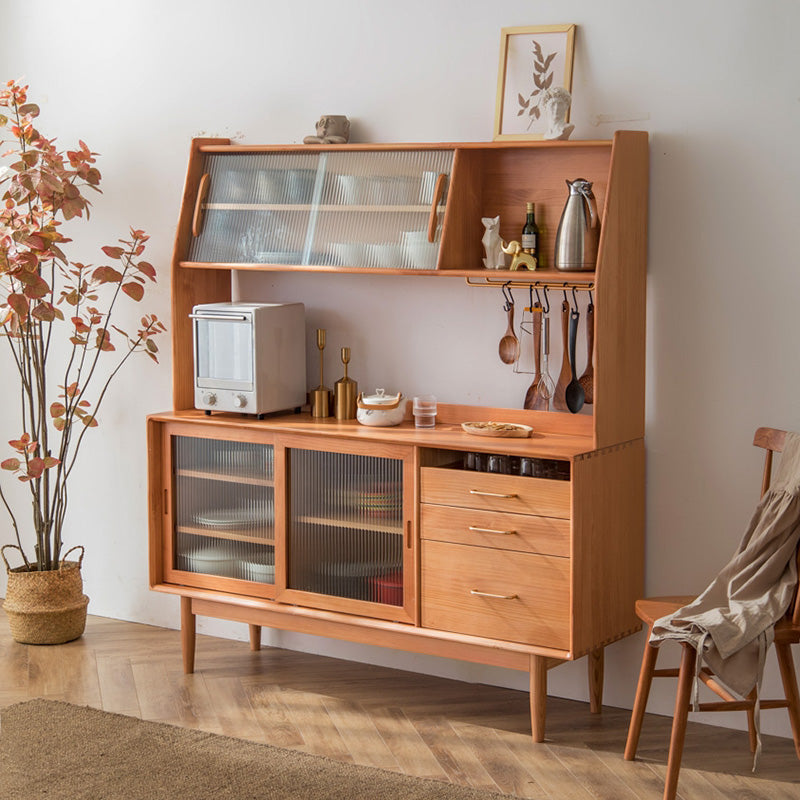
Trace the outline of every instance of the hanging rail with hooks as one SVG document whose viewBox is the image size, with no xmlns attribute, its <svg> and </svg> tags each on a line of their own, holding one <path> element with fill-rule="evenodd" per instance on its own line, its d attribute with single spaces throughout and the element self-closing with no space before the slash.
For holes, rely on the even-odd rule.
<svg viewBox="0 0 800 800">
<path fill-rule="evenodd" d="M 527 281 L 505 280 L 494 280 L 488 277 L 475 279 L 468 275 L 465 279 L 468 286 L 480 288 L 527 288 L 531 287 L 541 289 L 583 291 L 593 291 L 595 286 L 593 281 L 578 282 L 543 279 L 532 279 Z"/>
</svg>

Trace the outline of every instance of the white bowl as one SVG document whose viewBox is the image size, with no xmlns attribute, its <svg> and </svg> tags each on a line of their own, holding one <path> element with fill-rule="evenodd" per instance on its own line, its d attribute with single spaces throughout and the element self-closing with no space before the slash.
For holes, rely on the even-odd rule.
<svg viewBox="0 0 800 800">
<path fill-rule="evenodd" d="M 359 242 L 342 242 L 338 243 L 332 243 L 329 247 L 329 251 L 335 264 L 343 266 L 359 266 L 363 265 L 365 253 L 365 247 L 363 243 Z"/>
<path fill-rule="evenodd" d="M 341 174 L 336 177 L 337 187 L 337 195 L 340 203 L 347 205 L 360 205 L 365 203 L 369 197 L 370 185 L 368 177 L 355 175 Z"/>
<path fill-rule="evenodd" d="M 402 249 L 400 244 L 388 242 L 390 243 L 377 243 L 366 245 L 367 255 L 367 262 L 369 266 L 383 268 L 400 268 L 402 265 Z"/>
<path fill-rule="evenodd" d="M 213 547 L 207 547 L 196 550 L 185 555 L 186 569 L 191 572 L 224 576 L 231 576 L 237 560 L 232 558 L 229 552 L 221 548 Z"/>
<path fill-rule="evenodd" d="M 427 236 L 423 239 L 414 237 L 410 237 L 403 240 L 402 247 L 404 265 L 409 268 L 416 269 L 435 269 L 437 264 L 438 246 L 436 242 L 427 242 Z"/>
<path fill-rule="evenodd" d="M 265 564 L 257 562 L 247 561 L 242 563 L 243 577 L 247 580 L 265 583 L 274 583 L 275 575 L 275 568 L 274 564 Z"/>
</svg>

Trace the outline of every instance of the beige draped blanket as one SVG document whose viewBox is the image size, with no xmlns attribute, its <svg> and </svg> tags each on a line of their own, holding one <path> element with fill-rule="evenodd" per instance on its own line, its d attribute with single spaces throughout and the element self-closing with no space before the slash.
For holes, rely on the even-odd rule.
<svg viewBox="0 0 800 800">
<path fill-rule="evenodd" d="M 650 641 L 655 646 L 668 639 L 689 643 L 697 652 L 697 672 L 703 664 L 713 671 L 721 683 L 743 698 L 755 687 L 760 688 L 766 652 L 773 639 L 773 627 L 788 610 L 797 581 L 796 552 L 800 535 L 800 434 L 788 432 L 780 463 L 771 487 L 759 502 L 739 547 L 730 561 L 696 600 L 654 623 Z M 697 705 L 697 681 L 695 681 L 694 704 Z"/>
</svg>

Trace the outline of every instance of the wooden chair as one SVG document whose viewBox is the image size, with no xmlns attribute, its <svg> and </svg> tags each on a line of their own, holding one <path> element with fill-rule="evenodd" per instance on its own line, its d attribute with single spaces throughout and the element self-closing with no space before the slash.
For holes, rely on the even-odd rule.
<svg viewBox="0 0 800 800">
<path fill-rule="evenodd" d="M 635 758 L 651 682 L 654 677 L 678 677 L 678 683 L 663 800 L 675 800 L 696 662 L 696 652 L 690 644 L 682 643 L 682 655 L 679 669 L 655 669 L 659 648 L 649 644 L 649 636 L 655 621 L 691 602 L 693 597 L 670 596 L 638 600 L 635 606 L 637 615 L 649 627 L 624 756 L 627 761 Z M 784 690 L 785 700 L 760 700 L 761 709 L 787 708 L 796 751 L 800 759 L 800 698 L 791 650 L 791 645 L 800 641 L 800 594 L 795 590 L 795 598 L 786 616 L 776 624 L 774 643 Z M 756 736 L 754 715 L 755 689 L 745 700 L 738 700 L 715 681 L 713 673 L 703 667 L 700 672 L 700 680 L 723 701 L 699 703 L 699 711 L 747 711 L 751 751 L 756 749 Z M 782 452 L 786 436 L 786 431 L 769 428 L 758 428 L 754 438 L 754 445 L 765 449 L 766 453 L 761 492 L 762 497 L 770 485 L 773 452 Z M 800 571 L 800 548 L 797 557 Z"/>
</svg>

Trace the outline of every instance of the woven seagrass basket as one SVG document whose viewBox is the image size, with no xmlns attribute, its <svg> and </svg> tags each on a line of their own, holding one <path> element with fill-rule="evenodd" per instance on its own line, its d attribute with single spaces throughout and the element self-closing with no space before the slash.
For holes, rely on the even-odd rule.
<svg viewBox="0 0 800 800">
<path fill-rule="evenodd" d="M 8 573 L 8 586 L 3 606 L 8 618 L 12 637 L 16 642 L 28 644 L 60 644 L 79 638 L 84 632 L 89 599 L 83 592 L 81 569 L 84 552 L 82 545 L 68 550 L 57 569 L 45 571 L 30 571 L 24 566 L 11 569 L 3 552 L 6 548 L 19 549 L 16 545 L 5 545 L 0 551 Z M 81 552 L 78 561 L 67 561 L 65 557 L 78 548 Z"/>
</svg>

